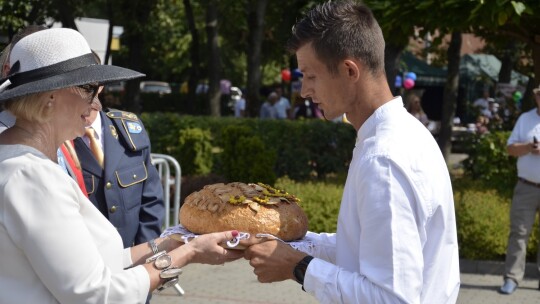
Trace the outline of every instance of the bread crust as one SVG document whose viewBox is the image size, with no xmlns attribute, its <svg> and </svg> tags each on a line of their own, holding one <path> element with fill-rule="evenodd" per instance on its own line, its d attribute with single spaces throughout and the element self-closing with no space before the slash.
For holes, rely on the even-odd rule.
<svg viewBox="0 0 540 304">
<path fill-rule="evenodd" d="M 179 213 L 180 223 L 187 229 L 196 234 L 202 234 L 228 230 L 236 230 L 253 234 L 262 233 L 269 233 L 286 241 L 290 241 L 303 238 L 308 230 L 308 222 L 307 217 L 299 205 L 296 197 L 263 184 L 230 183 L 226 184 L 220 183 L 206 186 L 201 190 L 190 194 L 185 200 Z"/>
</svg>

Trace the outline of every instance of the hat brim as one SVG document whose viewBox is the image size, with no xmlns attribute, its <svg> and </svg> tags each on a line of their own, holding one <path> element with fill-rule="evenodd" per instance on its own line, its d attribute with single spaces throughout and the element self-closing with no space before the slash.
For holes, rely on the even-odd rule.
<svg viewBox="0 0 540 304">
<path fill-rule="evenodd" d="M 3 91 L 0 95 L 0 103 L 7 100 L 32 94 L 87 84 L 95 83 L 102 84 L 144 77 L 146 75 L 126 68 L 108 65 L 90 65 L 71 71 L 39 80 L 22 84 L 14 88 Z"/>
</svg>

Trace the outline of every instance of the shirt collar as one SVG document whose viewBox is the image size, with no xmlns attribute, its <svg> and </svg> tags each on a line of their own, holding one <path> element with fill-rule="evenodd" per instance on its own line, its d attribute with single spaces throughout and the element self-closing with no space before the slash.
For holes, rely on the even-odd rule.
<svg viewBox="0 0 540 304">
<path fill-rule="evenodd" d="M 396 96 L 391 100 L 385 103 L 375 110 L 375 111 L 364 123 L 358 130 L 356 143 L 360 142 L 370 134 L 372 134 L 373 130 L 379 123 L 389 112 L 394 111 L 399 108 L 404 109 L 404 105 L 401 96 Z"/>
</svg>

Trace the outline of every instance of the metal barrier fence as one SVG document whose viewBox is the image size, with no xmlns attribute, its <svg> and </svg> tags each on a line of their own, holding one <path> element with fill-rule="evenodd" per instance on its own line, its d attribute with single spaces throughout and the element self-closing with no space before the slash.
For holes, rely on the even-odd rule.
<svg viewBox="0 0 540 304">
<path fill-rule="evenodd" d="M 171 192 L 170 190 L 172 185 L 174 190 L 173 207 L 173 214 L 172 226 L 178 225 L 179 219 L 178 219 L 180 204 L 181 178 L 181 168 L 179 163 L 174 157 L 164 154 L 152 153 L 151 156 L 152 164 L 157 168 L 163 187 L 165 210 L 164 229 L 165 229 L 171 226 L 171 222 L 170 218 L 171 214 L 170 205 Z M 179 295 L 184 296 L 185 292 L 177 282 L 174 286 Z M 174 169 L 174 178 L 171 174 L 171 165 Z"/>
<path fill-rule="evenodd" d="M 178 225 L 178 217 L 180 205 L 181 177 L 181 168 L 179 163 L 174 157 L 164 154 L 152 153 L 151 156 L 152 162 L 156 167 L 159 173 L 163 186 L 165 209 L 164 229 L 168 228 L 171 224 L 170 215 L 171 217 L 170 204 L 171 192 L 169 187 L 174 186 L 173 211 L 173 217 L 172 226 Z M 174 179 L 171 175 L 171 165 L 174 169 Z"/>
</svg>

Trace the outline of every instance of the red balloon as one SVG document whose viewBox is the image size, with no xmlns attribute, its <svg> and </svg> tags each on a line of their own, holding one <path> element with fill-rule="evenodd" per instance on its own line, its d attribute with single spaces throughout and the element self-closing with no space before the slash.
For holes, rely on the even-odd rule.
<svg viewBox="0 0 540 304">
<path fill-rule="evenodd" d="M 289 69 L 283 69 L 281 72 L 281 77 L 283 81 L 288 82 L 291 80 L 291 73 Z"/>
<path fill-rule="evenodd" d="M 408 90 L 413 88 L 415 86 L 415 82 L 414 80 L 410 78 L 406 78 L 403 83 L 404 88 Z"/>
</svg>

